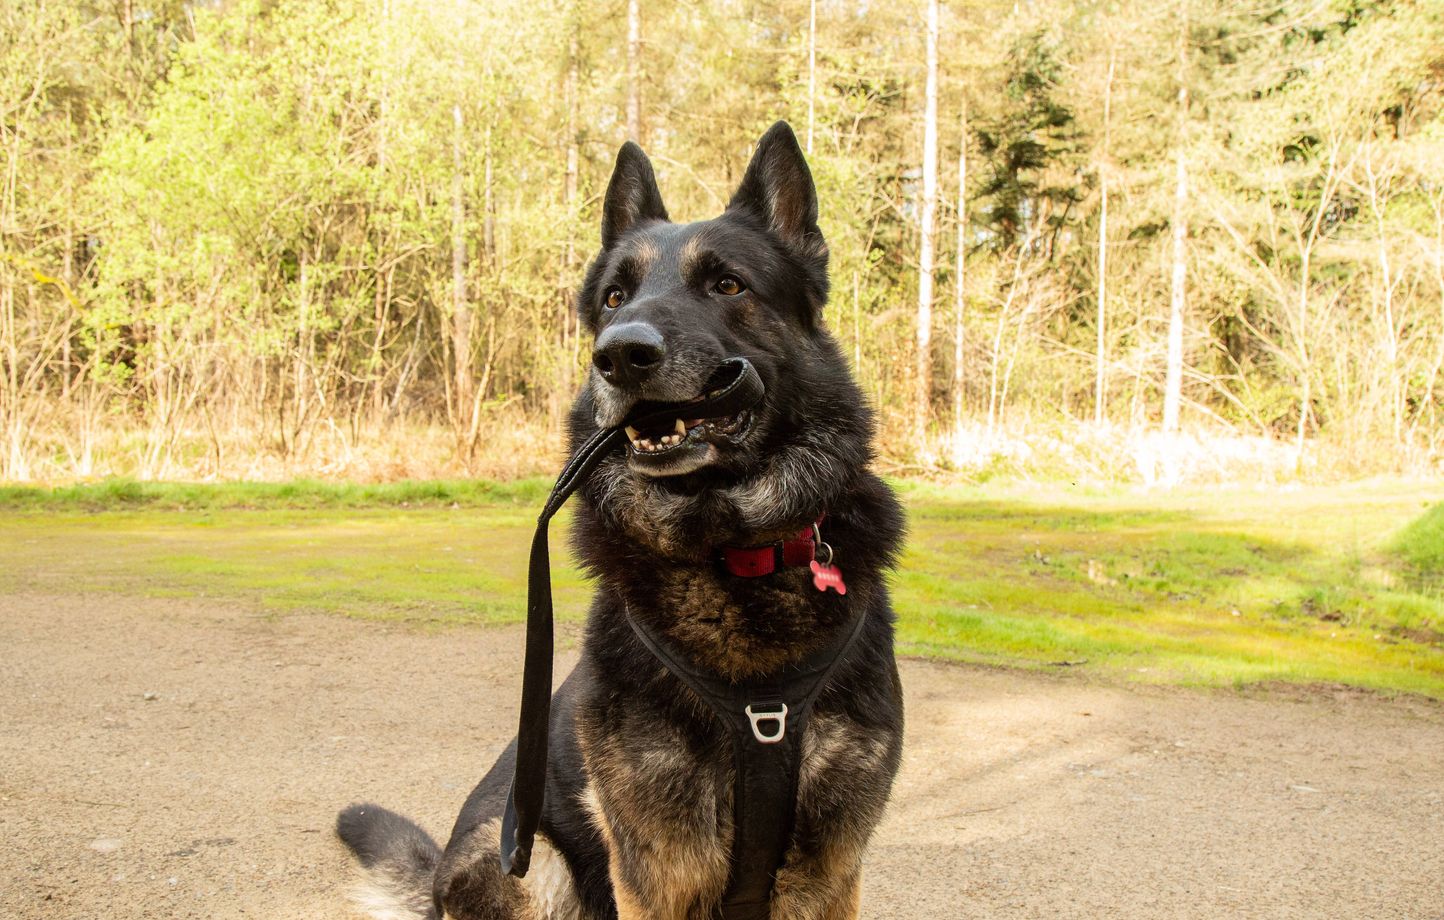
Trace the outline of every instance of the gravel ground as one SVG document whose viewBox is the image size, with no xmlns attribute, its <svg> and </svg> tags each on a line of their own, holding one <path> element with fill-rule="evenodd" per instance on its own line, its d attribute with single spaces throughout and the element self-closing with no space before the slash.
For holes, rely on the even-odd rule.
<svg viewBox="0 0 1444 920">
<path fill-rule="evenodd" d="M 204 600 L 149 600 L 103 596 L 11 595 L 0 604 L 0 918 L 248 917 L 351 920 L 345 896 L 353 871 L 329 829 L 336 809 L 355 799 L 373 799 L 415 817 L 443 838 L 460 802 L 512 733 L 522 635 L 518 628 L 424 630 L 323 616 L 270 617 L 243 605 Z M 1444 705 L 1331 690 L 1228 693 L 1108 687 L 1084 679 L 907 661 L 901 666 L 909 705 L 906 756 L 890 812 L 867 855 L 864 918 L 1197 917 L 1444 918 Z"/>
</svg>

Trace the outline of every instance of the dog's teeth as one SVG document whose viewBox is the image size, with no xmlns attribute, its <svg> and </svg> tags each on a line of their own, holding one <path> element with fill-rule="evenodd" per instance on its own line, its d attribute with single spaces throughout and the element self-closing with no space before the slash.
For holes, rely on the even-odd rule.
<svg viewBox="0 0 1444 920">
<path fill-rule="evenodd" d="M 675 433 L 679 436 L 685 436 L 687 429 L 682 419 L 679 418 L 675 420 Z"/>
<path fill-rule="evenodd" d="M 639 434 L 638 430 L 631 426 L 626 426 L 625 431 L 630 440 L 634 443 L 638 442 Z"/>
</svg>

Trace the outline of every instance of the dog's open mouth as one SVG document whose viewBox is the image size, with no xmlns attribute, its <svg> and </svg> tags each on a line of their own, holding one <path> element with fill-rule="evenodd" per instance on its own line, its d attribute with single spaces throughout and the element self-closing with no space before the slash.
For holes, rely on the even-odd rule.
<svg viewBox="0 0 1444 920">
<path fill-rule="evenodd" d="M 634 406 L 625 429 L 629 440 L 629 462 L 639 472 L 655 476 L 683 475 L 707 465 L 715 459 L 718 447 L 739 442 L 749 431 L 753 417 L 751 406 L 756 401 L 737 391 L 755 388 L 760 399 L 760 383 L 747 362 L 735 359 L 722 364 L 707 381 L 699 395 L 685 402 L 668 404 L 648 401 Z M 707 416 L 704 411 L 720 407 L 736 411 Z M 740 409 L 739 398 L 747 407 Z"/>
<path fill-rule="evenodd" d="M 641 429 L 630 426 L 626 427 L 632 450 L 640 454 L 661 454 L 684 446 L 690 438 L 705 439 L 718 436 L 735 436 L 741 432 L 750 418 L 750 413 L 746 411 L 729 416 L 709 419 L 704 418 L 692 419 L 675 418 L 670 430 L 664 425 Z"/>
</svg>

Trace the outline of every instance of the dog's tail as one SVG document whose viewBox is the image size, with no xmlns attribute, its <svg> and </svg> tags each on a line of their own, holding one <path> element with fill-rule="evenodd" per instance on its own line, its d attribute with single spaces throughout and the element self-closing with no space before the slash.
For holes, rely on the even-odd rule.
<svg viewBox="0 0 1444 920">
<path fill-rule="evenodd" d="M 442 851 L 428 834 L 409 819 L 373 804 L 354 804 L 341 811 L 337 818 L 336 833 L 359 860 L 365 872 L 365 880 L 353 894 L 358 907 L 376 920 L 435 920 L 432 896 L 432 879 Z"/>
</svg>

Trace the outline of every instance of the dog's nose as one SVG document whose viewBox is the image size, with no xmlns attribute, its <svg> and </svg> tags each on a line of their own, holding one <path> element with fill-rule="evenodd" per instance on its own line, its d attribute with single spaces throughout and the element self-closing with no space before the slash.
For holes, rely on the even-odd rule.
<svg viewBox="0 0 1444 920">
<path fill-rule="evenodd" d="M 643 322 L 632 322 L 606 328 L 597 339 L 593 354 L 593 363 L 605 380 L 619 386 L 634 386 L 643 383 L 661 363 L 665 355 L 665 342 L 659 331 L 650 324 Z"/>
</svg>

